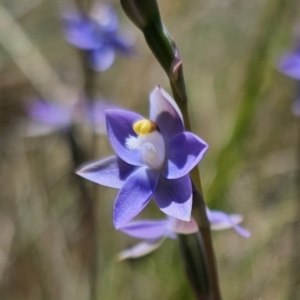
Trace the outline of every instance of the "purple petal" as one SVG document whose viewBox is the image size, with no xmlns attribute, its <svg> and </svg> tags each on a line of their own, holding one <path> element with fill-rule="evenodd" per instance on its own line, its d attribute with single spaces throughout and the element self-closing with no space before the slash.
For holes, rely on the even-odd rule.
<svg viewBox="0 0 300 300">
<path fill-rule="evenodd" d="M 112 64 L 114 61 L 115 57 L 115 53 L 112 47 L 108 46 L 103 46 L 99 48 L 94 50 L 90 50 L 88 53 L 88 59 L 91 66 L 91 67 L 97 71 L 104 71 L 108 69 Z"/>
<path fill-rule="evenodd" d="M 148 240 L 144 242 L 139 243 L 130 248 L 128 248 L 124 250 L 118 254 L 118 260 L 121 261 L 127 259 L 132 259 L 141 257 L 146 255 L 152 252 L 161 246 L 162 243 L 164 242 L 165 238 L 159 238 L 161 239 Z"/>
<path fill-rule="evenodd" d="M 156 122 L 160 131 L 164 137 L 165 141 L 168 141 L 169 138 L 178 133 L 183 132 L 184 128 L 182 115 L 177 105 L 168 93 L 158 86 L 154 90 L 150 95 L 150 119 Z"/>
<path fill-rule="evenodd" d="M 192 133 L 188 132 L 182 132 L 171 138 L 166 148 L 166 154 L 167 160 L 163 170 L 163 175 L 167 178 L 171 179 L 175 179 L 183 176 L 189 173 L 191 169 L 195 167 L 202 158 L 208 147 L 205 141 L 204 141 Z"/>
<path fill-rule="evenodd" d="M 128 55 L 133 54 L 133 39 L 132 39 L 129 37 L 117 35 L 113 35 L 112 37 L 111 35 L 110 42 L 111 44 L 114 49 L 122 54 Z"/>
<path fill-rule="evenodd" d="M 114 188 L 121 188 L 126 180 L 129 176 L 135 169 L 135 167 L 126 163 L 117 157 L 113 156 L 96 162 L 94 162 L 82 167 L 76 173 L 82 177 L 96 183 L 106 186 Z"/>
<path fill-rule="evenodd" d="M 250 236 L 250 232 L 246 229 L 240 226 L 237 225 L 242 222 L 243 218 L 241 215 L 237 214 L 227 214 L 221 211 L 209 210 L 207 207 L 207 215 L 209 220 L 211 224 L 211 229 L 214 230 L 221 230 L 230 228 L 234 228 L 239 234 L 245 237 L 249 237 Z"/>
<path fill-rule="evenodd" d="M 145 239 L 155 239 L 160 237 L 166 235 L 167 231 L 167 227 L 169 220 L 167 219 L 161 219 L 157 220 L 136 220 L 132 221 L 120 229 L 123 232 L 133 237 Z"/>
<path fill-rule="evenodd" d="M 103 45 L 103 41 L 97 33 L 97 27 L 96 23 L 89 18 L 73 8 L 69 8 L 62 10 L 63 24 L 63 33 L 66 40 L 71 44 L 81 49 L 85 49 L 85 50 L 98 48 Z"/>
<path fill-rule="evenodd" d="M 122 227 L 136 216 L 147 204 L 152 196 L 155 187 L 158 179 L 158 174 L 151 171 L 145 167 L 137 170 L 128 177 L 122 188 L 118 194 L 114 206 L 114 214 L 113 218 L 114 222 L 114 226 L 118 229 Z"/>
<path fill-rule="evenodd" d="M 138 150 L 129 150 L 126 146 L 126 139 L 130 136 L 138 137 L 133 130 L 132 125 L 137 121 L 144 118 L 143 117 L 135 113 L 129 111 L 121 110 L 108 110 L 105 112 L 106 118 L 106 124 L 108 137 L 110 141 L 111 145 L 115 152 L 121 159 L 130 164 L 140 166 L 144 165 L 141 158 L 140 151 Z"/>
<path fill-rule="evenodd" d="M 293 52 L 289 52 L 283 55 L 279 62 L 278 67 L 279 71 L 283 72 L 282 73 L 295 79 L 300 80 L 300 51 L 291 51 Z"/>
<path fill-rule="evenodd" d="M 185 221 L 190 221 L 191 216 L 192 202 L 192 190 L 191 181 L 188 175 L 187 175 L 177 179 L 167 179 L 162 176 L 161 175 L 154 193 L 154 198 L 157 204 L 162 211 L 168 215 L 175 218 Z"/>
<path fill-rule="evenodd" d="M 71 122 L 72 105 L 51 102 L 41 99 L 35 99 L 29 103 L 27 107 L 27 111 L 30 117 L 36 121 L 44 124 L 59 127 L 63 127 L 69 125 Z"/>
</svg>

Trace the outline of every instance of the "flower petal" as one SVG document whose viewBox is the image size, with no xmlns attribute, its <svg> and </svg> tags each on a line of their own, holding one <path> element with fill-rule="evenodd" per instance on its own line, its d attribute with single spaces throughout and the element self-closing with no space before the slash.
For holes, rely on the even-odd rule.
<svg viewBox="0 0 300 300">
<path fill-rule="evenodd" d="M 59 127 L 63 127 L 70 124 L 71 120 L 72 106 L 70 105 L 60 103 L 56 103 L 37 98 L 32 100 L 28 105 L 26 109 L 30 117 L 36 121 L 47 125 Z"/>
<path fill-rule="evenodd" d="M 166 214 L 172 217 L 185 221 L 190 221 L 191 216 L 192 202 L 192 190 L 191 181 L 188 175 L 187 175 L 177 179 L 167 179 L 162 176 L 161 175 L 153 195 L 156 202 L 160 209 Z"/>
<path fill-rule="evenodd" d="M 114 206 L 114 214 L 113 218 L 114 222 L 114 226 L 118 229 L 122 227 L 136 216 L 147 204 L 152 196 L 154 188 L 155 188 L 159 175 L 153 172 L 149 169 L 145 167 L 138 169 L 128 177 L 122 188 L 118 194 Z"/>
<path fill-rule="evenodd" d="M 114 188 L 121 188 L 126 180 L 129 176 L 135 169 L 135 167 L 126 163 L 116 156 L 113 156 L 108 158 L 88 164 L 80 168 L 76 173 L 82 177 L 96 183 L 106 186 Z"/>
<path fill-rule="evenodd" d="M 89 17 L 85 16 L 77 10 L 69 6 L 63 9 L 61 13 L 63 18 L 63 34 L 66 41 L 78 48 L 87 50 L 89 49 L 93 49 L 103 46 L 103 40 L 97 34 L 97 27 L 96 23 L 92 21 Z"/>
<path fill-rule="evenodd" d="M 133 112 L 122 110 L 108 110 L 105 112 L 106 118 L 106 124 L 108 137 L 110 141 L 111 145 L 115 152 L 121 159 L 130 164 L 140 166 L 144 166 L 139 150 L 128 149 L 126 146 L 126 141 L 129 136 L 137 136 L 132 127 L 133 123 L 143 118 L 143 117 Z"/>
<path fill-rule="evenodd" d="M 195 167 L 202 158 L 208 147 L 207 143 L 192 133 L 188 132 L 182 132 L 171 138 L 166 148 L 166 154 L 167 160 L 163 170 L 163 174 L 166 178 L 171 179 L 175 179 L 183 176 L 189 173 L 191 169 Z"/>
<path fill-rule="evenodd" d="M 188 222 L 180 220 L 175 218 L 169 217 L 168 230 L 169 228 L 170 232 L 173 232 L 181 234 L 189 234 L 197 232 L 199 230 L 198 226 L 196 222 L 193 218 Z"/>
<path fill-rule="evenodd" d="M 207 207 L 207 215 L 209 220 L 211 224 L 211 229 L 214 230 L 221 230 L 230 228 L 234 228 L 239 234 L 245 237 L 249 237 L 250 236 L 250 232 L 246 229 L 237 225 L 243 221 L 243 217 L 241 215 L 237 214 L 227 214 L 221 211 L 209 210 Z"/>
<path fill-rule="evenodd" d="M 150 119 L 156 122 L 160 131 L 164 137 L 165 141 L 166 141 L 171 137 L 176 134 L 182 132 L 184 128 L 182 115 L 177 105 L 170 95 L 160 87 L 158 85 L 150 95 Z"/>
<path fill-rule="evenodd" d="M 241 226 L 237 225 L 233 227 L 236 231 L 236 232 L 242 236 L 247 238 L 251 236 L 251 234 L 249 230 Z"/>
<path fill-rule="evenodd" d="M 120 261 L 127 259 L 132 259 L 141 257 L 146 255 L 152 252 L 161 246 L 165 239 L 166 238 L 159 238 L 161 239 L 149 240 L 136 244 L 136 245 L 130 248 L 126 249 L 119 253 L 117 259 Z"/>
<path fill-rule="evenodd" d="M 122 54 L 129 55 L 134 53 L 133 49 L 133 45 L 134 43 L 133 39 L 128 36 L 121 35 L 123 36 L 117 35 L 115 34 L 110 37 L 110 43 L 115 50 Z"/>
<path fill-rule="evenodd" d="M 107 46 L 103 46 L 103 47 L 93 50 L 88 51 L 88 59 L 91 66 L 91 67 L 97 71 L 104 71 L 108 69 L 112 64 L 114 61 L 115 57 L 115 53 L 112 47 Z"/>
<path fill-rule="evenodd" d="M 279 62 L 278 67 L 279 71 L 286 75 L 298 80 L 300 80 L 300 51 L 292 51 L 283 55 Z"/>
<path fill-rule="evenodd" d="M 114 10 L 110 5 L 102 3 L 95 1 L 93 7 L 91 11 L 91 16 L 97 23 L 101 29 L 105 31 L 110 33 L 114 33 L 118 28 L 119 25 L 118 18 Z"/>
<path fill-rule="evenodd" d="M 155 239 L 162 236 L 166 235 L 167 231 L 167 226 L 170 220 L 166 219 L 160 219 L 158 220 L 135 220 L 120 228 L 120 232 L 121 231 L 133 237 L 145 239 Z"/>
</svg>

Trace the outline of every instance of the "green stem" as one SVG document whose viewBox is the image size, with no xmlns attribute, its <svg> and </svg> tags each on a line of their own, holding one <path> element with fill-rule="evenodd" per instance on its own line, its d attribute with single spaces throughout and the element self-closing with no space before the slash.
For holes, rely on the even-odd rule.
<svg viewBox="0 0 300 300">
<path fill-rule="evenodd" d="M 90 269 L 90 274 L 91 300 L 96 300 L 98 294 L 99 272 L 99 260 L 98 237 L 98 225 L 97 206 L 98 190 L 98 185 L 94 184 L 91 185 L 90 196 L 88 207 L 85 216 L 85 222 L 90 234 L 91 242 L 91 259 L 89 267 Z M 96 75 L 95 71 L 91 69 L 87 62 L 87 54 L 83 50 L 82 54 L 82 58 L 84 73 L 84 90 L 85 100 L 87 104 L 92 106 L 95 100 Z M 96 132 L 96 121 L 93 116 L 93 114 L 91 114 L 92 119 L 91 120 L 92 132 L 89 157 L 90 159 L 94 160 L 97 153 L 97 140 L 98 138 Z"/>
<path fill-rule="evenodd" d="M 218 275 L 215 257 L 211 235 L 210 224 L 206 214 L 206 207 L 203 195 L 200 172 L 197 166 L 192 169 L 190 174 L 193 184 L 193 206 L 192 213 L 198 225 L 203 243 L 202 246 L 204 249 L 200 255 L 205 255 L 207 272 L 209 277 L 210 293 L 214 300 L 221 299 L 221 292 L 220 292 Z M 183 69 L 182 62 L 180 59 L 176 45 L 173 41 L 174 55 L 174 59 L 169 72 L 169 78 L 174 98 L 182 113 L 184 120 L 185 126 L 188 131 L 192 131 L 190 119 L 188 111 L 188 98 L 186 92 Z M 199 285 L 201 289 L 201 282 Z"/>
<path fill-rule="evenodd" d="M 209 279 L 207 276 L 206 267 L 207 269 L 206 262 L 204 259 L 205 255 L 203 252 L 203 241 L 198 231 L 197 233 L 186 235 L 179 234 L 177 235 L 179 243 L 181 255 L 182 255 L 183 259 L 184 266 L 188 277 L 196 295 L 196 299 L 201 300 L 208 300 L 210 291 L 209 290 Z M 201 253 L 201 255 L 198 254 Z"/>
<path fill-rule="evenodd" d="M 82 226 L 87 228 L 89 240 L 88 241 L 90 248 L 90 259 L 88 262 L 90 285 L 90 299 L 95 300 L 98 298 L 99 270 L 98 227 L 97 203 L 98 191 L 98 186 L 94 184 L 90 186 L 89 196 L 83 199 L 82 208 L 85 213 L 84 214 L 82 222 Z M 84 80 L 82 97 L 88 106 L 93 106 L 96 96 L 95 92 L 96 82 L 96 72 L 89 66 L 86 51 L 80 51 L 83 71 L 83 80 Z M 89 159 L 94 160 L 97 153 L 97 142 L 96 125 L 96 121 L 93 116 L 93 114 L 90 114 L 91 118 L 92 133 L 90 145 L 90 151 L 88 155 Z M 77 7 L 84 13 L 88 14 L 93 5 L 93 0 L 84 1 L 82 0 L 75 0 Z"/>
</svg>

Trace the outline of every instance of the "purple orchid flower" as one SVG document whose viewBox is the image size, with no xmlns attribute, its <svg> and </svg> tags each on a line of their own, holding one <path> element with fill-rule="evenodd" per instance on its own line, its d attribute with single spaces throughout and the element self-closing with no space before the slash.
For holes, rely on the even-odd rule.
<svg viewBox="0 0 300 300">
<path fill-rule="evenodd" d="M 71 44 L 80 49 L 86 50 L 89 63 L 96 71 L 104 71 L 111 66 L 115 58 L 115 52 L 127 55 L 131 54 L 133 42 L 131 38 L 118 34 L 118 20 L 116 15 L 111 6 L 98 3 L 95 4 L 89 16 L 88 15 L 70 6 L 62 10 L 63 24 L 63 33 L 66 40 Z"/>
<path fill-rule="evenodd" d="M 105 111 L 108 137 L 116 155 L 87 165 L 80 169 L 77 174 L 98 184 L 121 189 L 118 194 L 114 206 L 113 222 L 117 229 L 123 226 L 136 216 L 148 203 L 152 196 L 160 209 L 166 214 L 185 221 L 189 221 L 191 216 L 192 200 L 192 190 L 191 181 L 188 174 L 199 162 L 209 146 L 203 140 L 192 133 L 184 131 L 184 126 L 181 113 L 175 101 L 161 87 L 157 87 L 150 95 L 150 116 L 148 120 L 136 113 L 122 110 L 109 110 Z"/>
<path fill-rule="evenodd" d="M 132 247 L 124 250 L 118 255 L 118 260 L 137 258 L 148 254 L 157 249 L 163 243 L 166 238 L 176 238 L 176 234 L 189 234 L 197 232 L 199 230 L 197 224 L 193 218 L 188 222 L 169 217 L 169 218 L 154 220 L 135 220 L 130 222 L 119 230 L 130 236 L 145 240 Z M 248 237 L 250 236 L 250 232 L 246 229 L 238 225 L 243 219 L 241 215 L 237 214 L 227 214 L 223 212 L 210 210 L 207 207 L 207 215 L 211 225 L 211 230 L 221 230 L 229 228 L 234 228 L 241 236 Z"/>
<path fill-rule="evenodd" d="M 74 103 L 64 103 L 52 101 L 48 101 L 37 97 L 29 102 L 26 108 L 28 114 L 35 122 L 30 124 L 28 136 L 35 136 L 49 133 L 59 129 L 64 131 L 69 129 L 72 123 L 79 122 L 88 125 L 99 134 L 106 134 L 105 119 L 104 110 L 111 108 L 117 108 L 117 106 L 106 100 L 99 100 L 92 103 L 85 101 L 78 101 Z"/>
</svg>

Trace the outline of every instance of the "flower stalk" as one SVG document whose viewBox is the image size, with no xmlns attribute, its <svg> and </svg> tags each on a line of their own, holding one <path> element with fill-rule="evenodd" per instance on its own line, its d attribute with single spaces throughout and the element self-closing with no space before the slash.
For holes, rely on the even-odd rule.
<svg viewBox="0 0 300 300">
<path fill-rule="evenodd" d="M 99 272 L 98 268 L 99 264 L 99 256 L 97 234 L 98 229 L 97 214 L 97 206 L 96 202 L 98 194 L 98 188 L 96 185 L 89 188 L 91 189 L 87 191 L 87 197 L 82 197 L 81 204 L 84 212 L 81 227 L 88 231 L 89 245 L 90 249 L 90 260 L 88 263 L 87 267 L 89 271 L 90 290 L 91 300 L 97 300 L 97 290 L 99 279 Z M 83 80 L 82 95 L 79 95 L 88 102 L 87 104 L 93 106 L 95 98 L 96 71 L 92 69 L 88 62 L 88 53 L 80 48 L 79 53 L 81 59 L 83 72 Z M 96 121 L 93 115 L 92 115 L 90 120 L 92 129 L 91 144 L 90 153 L 87 154 L 89 158 L 94 158 L 96 151 L 97 134 L 96 133 Z M 83 15 L 88 13 L 92 6 L 93 1 L 89 0 L 84 4 L 82 0 L 77 0 L 74 2 Z M 76 167 L 84 161 L 75 161 Z M 81 183 L 83 191 L 85 187 L 84 183 Z M 76 151 L 76 144 L 75 149 Z"/>
<path fill-rule="evenodd" d="M 191 132 L 191 125 L 188 110 L 188 98 L 186 92 L 182 63 L 176 44 L 171 38 L 161 21 L 158 6 L 156 0 L 147 1 L 131 0 L 121 0 L 122 7 L 127 15 L 136 26 L 143 32 L 146 42 L 154 55 L 166 73 L 169 79 L 174 98 L 182 113 L 186 129 Z M 198 168 L 194 167 L 190 174 L 194 186 L 193 201 L 193 215 L 198 224 L 200 231 L 200 236 L 192 235 L 189 237 L 182 237 L 180 234 L 180 246 L 189 280 L 194 289 L 197 299 L 221 299 L 214 253 L 210 231 L 210 225 L 206 213 L 204 200 L 202 194 L 200 175 Z"/>
<path fill-rule="evenodd" d="M 207 264 L 205 259 L 205 253 L 203 253 L 204 246 L 203 245 L 203 241 L 200 233 L 198 232 L 189 235 L 183 234 L 177 234 L 181 255 L 184 259 L 183 260 L 184 267 L 186 271 L 189 280 L 195 293 L 196 299 L 207 300 L 211 298 L 209 298 L 210 290 L 209 292 L 210 287 L 208 275 L 206 270 L 207 268 Z"/>
</svg>

